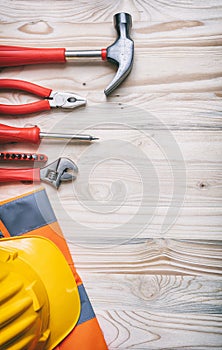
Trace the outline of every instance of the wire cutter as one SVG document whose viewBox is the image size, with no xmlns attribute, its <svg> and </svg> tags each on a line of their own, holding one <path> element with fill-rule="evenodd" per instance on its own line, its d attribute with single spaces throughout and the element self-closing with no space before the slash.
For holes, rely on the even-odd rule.
<svg viewBox="0 0 222 350">
<path fill-rule="evenodd" d="M 26 104 L 16 105 L 10 105 L 0 104 L 0 114 L 6 114 L 15 115 L 26 114 L 44 111 L 49 110 L 53 107 L 60 108 L 75 108 L 82 105 L 86 105 L 86 99 L 76 94 L 69 92 L 60 92 L 31 83 L 26 81 L 11 79 L 0 79 L 0 89 L 10 89 L 23 91 L 45 98 L 42 100 Z"/>
</svg>

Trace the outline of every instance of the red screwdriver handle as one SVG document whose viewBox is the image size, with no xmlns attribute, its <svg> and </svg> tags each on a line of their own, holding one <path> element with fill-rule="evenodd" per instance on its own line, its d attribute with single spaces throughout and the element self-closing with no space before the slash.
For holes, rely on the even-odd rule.
<svg viewBox="0 0 222 350">
<path fill-rule="evenodd" d="M 32 48 L 12 46 L 0 46 L 0 67 L 14 66 L 27 65 L 33 64 L 48 63 L 62 63 L 66 62 L 65 53 L 65 48 Z"/>
<path fill-rule="evenodd" d="M 34 182 L 39 182 L 41 181 L 40 176 L 40 168 L 26 168 L 20 169 L 4 168 L 0 168 L 0 182 L 15 182 L 26 181 L 31 182 L 36 181 Z"/>
<path fill-rule="evenodd" d="M 37 126 L 25 128 L 21 128 L 13 127 L 2 124 L 0 124 L 0 143 L 24 142 L 33 143 L 39 143 L 40 141 L 40 130 Z"/>
</svg>

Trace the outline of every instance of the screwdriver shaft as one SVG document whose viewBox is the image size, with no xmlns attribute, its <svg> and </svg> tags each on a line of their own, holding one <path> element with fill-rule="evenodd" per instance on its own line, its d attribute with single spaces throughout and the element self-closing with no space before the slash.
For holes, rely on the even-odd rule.
<svg viewBox="0 0 222 350">
<path fill-rule="evenodd" d="M 40 132 L 39 136 L 41 137 L 39 138 L 62 139 L 80 140 L 83 141 L 90 141 L 98 139 L 99 138 L 94 137 L 90 135 L 84 134 L 70 134 L 52 133 Z"/>
</svg>

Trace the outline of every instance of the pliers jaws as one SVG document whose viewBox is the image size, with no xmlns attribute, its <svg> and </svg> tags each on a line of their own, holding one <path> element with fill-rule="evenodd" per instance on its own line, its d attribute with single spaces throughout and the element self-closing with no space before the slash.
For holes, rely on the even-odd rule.
<svg viewBox="0 0 222 350">
<path fill-rule="evenodd" d="M 46 182 L 52 185 L 57 189 L 58 189 L 61 183 L 62 182 L 66 182 L 71 181 L 76 179 L 78 171 L 78 167 L 77 166 L 74 162 L 67 158 L 62 157 L 45 167 L 40 169 L 40 179 L 45 182 Z"/>
<path fill-rule="evenodd" d="M 50 107 L 63 108 L 74 108 L 86 104 L 86 99 L 76 94 L 69 92 L 62 92 L 52 91 L 48 98 L 49 103 Z"/>
</svg>

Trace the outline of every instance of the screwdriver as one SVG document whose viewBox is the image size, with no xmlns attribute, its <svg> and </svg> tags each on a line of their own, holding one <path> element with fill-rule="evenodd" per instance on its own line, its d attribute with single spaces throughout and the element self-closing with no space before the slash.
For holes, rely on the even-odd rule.
<svg viewBox="0 0 222 350">
<path fill-rule="evenodd" d="M 0 124 L 0 143 L 19 143 L 17 142 L 33 143 L 38 144 L 42 138 L 68 139 L 80 141 L 90 141 L 97 140 L 98 138 L 85 134 L 69 134 L 53 133 L 49 133 L 41 132 L 39 127 L 38 126 L 28 127 L 21 128 L 8 126 L 9 125 Z"/>
</svg>

